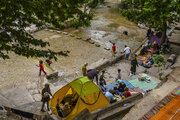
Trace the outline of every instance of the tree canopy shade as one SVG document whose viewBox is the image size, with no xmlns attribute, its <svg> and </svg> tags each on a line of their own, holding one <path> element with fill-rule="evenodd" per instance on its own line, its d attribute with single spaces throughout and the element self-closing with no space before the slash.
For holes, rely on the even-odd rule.
<svg viewBox="0 0 180 120">
<path fill-rule="evenodd" d="M 0 30 L 1 28 L 0 35 L 0 58 L 1 56 L 4 60 L 5 59 L 9 58 L 8 53 L 9 52 L 13 52 L 19 55 L 30 57 L 36 56 L 37 57 L 51 57 L 55 59 L 56 61 L 57 57 L 55 56 L 60 55 L 67 56 L 68 52 L 69 51 L 57 51 L 57 52 L 50 50 L 45 50 L 37 49 L 38 46 L 43 47 L 49 46 L 50 44 L 41 40 L 36 39 L 29 33 L 25 31 L 25 28 L 29 27 L 31 25 L 36 25 L 36 27 L 40 28 L 47 23 L 55 27 L 60 29 L 64 29 L 65 28 L 64 23 L 65 21 L 70 20 L 72 21 L 70 25 L 72 27 L 86 26 L 90 25 L 90 20 L 92 19 L 93 15 L 92 13 L 87 13 L 86 10 L 82 10 L 82 9 L 84 5 L 89 6 L 93 4 L 93 1 L 85 0 L 0 0 Z"/>
<path fill-rule="evenodd" d="M 163 43 L 165 39 L 167 27 L 166 21 L 167 23 L 167 21 L 171 23 L 179 22 L 180 20 L 180 0 L 123 0 L 123 3 L 127 5 L 128 5 L 129 9 L 120 9 L 121 12 L 123 16 L 125 16 L 130 20 L 132 20 L 137 23 L 142 23 L 146 25 L 147 27 L 154 28 L 163 32 L 161 43 Z"/>
</svg>

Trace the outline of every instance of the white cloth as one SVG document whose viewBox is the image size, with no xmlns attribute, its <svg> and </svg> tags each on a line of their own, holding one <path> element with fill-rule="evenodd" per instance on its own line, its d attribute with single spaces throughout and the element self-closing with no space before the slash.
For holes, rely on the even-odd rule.
<svg viewBox="0 0 180 120">
<path fill-rule="evenodd" d="M 124 50 L 125 54 L 130 54 L 130 52 L 131 52 L 129 47 L 126 47 Z"/>
</svg>

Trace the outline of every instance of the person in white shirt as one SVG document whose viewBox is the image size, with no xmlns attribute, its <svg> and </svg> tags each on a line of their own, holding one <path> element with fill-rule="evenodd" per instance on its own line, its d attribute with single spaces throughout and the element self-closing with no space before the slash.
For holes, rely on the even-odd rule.
<svg viewBox="0 0 180 120">
<path fill-rule="evenodd" d="M 125 44 L 125 49 L 124 50 L 125 54 L 125 58 L 127 61 L 131 52 L 131 50 L 129 46 L 128 48 Z"/>
</svg>

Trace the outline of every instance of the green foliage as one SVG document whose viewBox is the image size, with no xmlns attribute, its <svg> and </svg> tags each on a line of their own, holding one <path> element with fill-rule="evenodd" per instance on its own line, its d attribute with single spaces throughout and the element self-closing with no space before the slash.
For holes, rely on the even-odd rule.
<svg viewBox="0 0 180 120">
<path fill-rule="evenodd" d="M 6 32 L 2 32 L 2 30 L 0 32 L 0 58 L 1 56 L 4 60 L 5 59 L 9 58 L 8 53 L 9 52 L 13 52 L 19 55 L 30 57 L 36 56 L 37 57 L 52 57 L 52 55 L 55 60 L 57 59 L 57 55 L 60 55 L 67 56 L 68 52 L 69 51 L 63 51 L 57 52 L 50 50 L 41 50 L 36 48 L 39 47 L 45 47 L 51 45 L 47 42 L 45 42 L 41 40 L 35 39 L 31 34 L 26 32 L 25 29 L 31 25 L 36 25 L 36 27 L 40 28 L 47 23 L 55 27 L 60 29 L 64 29 L 65 28 L 64 24 L 67 20 L 71 20 L 73 21 L 70 26 L 75 27 L 83 26 L 87 26 L 90 25 L 90 21 L 92 18 L 92 13 L 86 13 L 86 11 L 81 10 L 84 6 L 86 3 L 88 7 L 89 6 L 91 5 L 88 0 L 0 0 L 0 26 L 1 28 L 6 30 Z M 12 35 L 12 36 L 8 34 L 9 33 L 13 34 Z"/>
<path fill-rule="evenodd" d="M 172 23 L 174 23 L 180 21 L 180 0 L 123 0 L 123 3 L 127 5 L 129 9 L 120 9 L 120 12 L 130 20 L 131 20 L 137 23 L 142 23 L 149 27 L 164 31 L 166 28 L 165 24 L 167 20 L 168 21 Z"/>
<path fill-rule="evenodd" d="M 159 55 L 155 54 L 153 56 L 153 60 L 155 64 L 156 67 L 159 67 L 165 64 L 165 62 L 166 64 L 165 59 L 163 55 Z"/>
</svg>

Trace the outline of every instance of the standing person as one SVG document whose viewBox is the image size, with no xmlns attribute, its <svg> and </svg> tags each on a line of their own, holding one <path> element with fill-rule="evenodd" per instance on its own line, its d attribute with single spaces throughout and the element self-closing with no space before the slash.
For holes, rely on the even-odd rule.
<svg viewBox="0 0 180 120">
<path fill-rule="evenodd" d="M 49 106 L 50 94 L 52 97 L 51 91 L 49 87 L 49 83 L 48 85 L 46 82 L 45 87 L 42 91 L 42 99 L 41 100 L 43 104 L 42 105 L 41 111 L 44 112 L 45 112 L 44 108 L 45 102 L 47 105 L 47 110 L 50 111 Z"/>
<path fill-rule="evenodd" d="M 87 74 L 87 67 L 88 63 L 85 63 L 82 68 L 83 77 L 84 76 Z"/>
<path fill-rule="evenodd" d="M 136 73 L 136 65 L 138 68 L 138 63 L 136 57 L 136 55 L 131 62 L 131 73 L 135 75 Z"/>
<path fill-rule="evenodd" d="M 126 47 L 124 49 L 125 55 L 125 59 L 128 60 L 129 58 L 129 54 L 130 56 L 131 50 L 129 46 L 128 48 L 126 44 L 124 47 Z"/>
<path fill-rule="evenodd" d="M 115 43 L 113 43 L 112 50 L 112 56 L 115 57 L 116 49 Z"/>
<path fill-rule="evenodd" d="M 104 75 L 105 71 L 103 70 L 100 76 L 99 82 L 100 81 L 101 83 L 102 81 L 105 86 L 106 84 L 106 80 L 105 82 Z"/>
<path fill-rule="evenodd" d="M 37 67 L 40 67 L 39 72 L 39 76 L 41 76 L 41 71 L 43 71 L 45 75 L 48 74 L 44 71 L 43 62 L 41 59 L 39 62 L 39 66 Z"/>
<path fill-rule="evenodd" d="M 46 59 L 46 63 L 50 66 L 52 64 L 52 60 L 50 59 Z"/>
<path fill-rule="evenodd" d="M 150 38 L 151 37 L 151 33 L 152 31 L 150 27 L 147 31 L 147 37 Z"/>
<path fill-rule="evenodd" d="M 116 76 L 116 81 L 119 80 L 121 80 L 121 75 L 122 77 L 121 73 L 121 69 L 118 69 L 117 78 Z"/>
<path fill-rule="evenodd" d="M 94 79 L 95 76 L 96 78 L 96 82 L 98 86 L 98 75 L 99 71 L 94 69 L 91 69 L 91 71 L 89 71 L 86 75 L 89 79 L 93 81 Z"/>
</svg>

